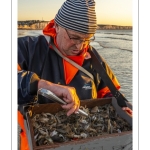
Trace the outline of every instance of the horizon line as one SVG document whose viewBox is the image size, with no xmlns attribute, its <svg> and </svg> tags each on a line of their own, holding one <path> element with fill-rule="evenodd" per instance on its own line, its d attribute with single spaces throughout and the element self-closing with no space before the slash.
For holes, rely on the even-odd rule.
<svg viewBox="0 0 150 150">
<path fill-rule="evenodd" d="M 106 25 L 119 26 L 125 26 L 132 27 L 132 25 L 120 25 L 108 24 L 99 24 L 99 23 L 96 25 L 105 25 L 106 27 Z M 33 19 L 31 20 L 17 20 L 20 21 L 35 21 Z M 51 21 L 41 20 L 37 20 L 40 21 L 49 22 Z"/>
</svg>

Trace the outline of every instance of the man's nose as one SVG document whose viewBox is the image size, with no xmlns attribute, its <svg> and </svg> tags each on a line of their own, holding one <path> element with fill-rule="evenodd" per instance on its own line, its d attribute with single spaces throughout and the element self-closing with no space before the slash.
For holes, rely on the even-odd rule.
<svg viewBox="0 0 150 150">
<path fill-rule="evenodd" d="M 80 42 L 82 43 L 76 44 L 76 46 L 78 50 L 82 50 L 87 44 L 84 43 L 84 42 Z"/>
</svg>

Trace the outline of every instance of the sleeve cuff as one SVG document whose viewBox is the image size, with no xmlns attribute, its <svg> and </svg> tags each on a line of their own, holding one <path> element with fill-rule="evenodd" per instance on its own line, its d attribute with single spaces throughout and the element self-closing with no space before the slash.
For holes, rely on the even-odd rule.
<svg viewBox="0 0 150 150">
<path fill-rule="evenodd" d="M 29 91 L 30 95 L 34 95 L 37 94 L 38 87 L 38 83 L 40 79 L 37 75 L 37 74 L 34 73 L 31 78 L 30 81 L 30 93 Z"/>
</svg>

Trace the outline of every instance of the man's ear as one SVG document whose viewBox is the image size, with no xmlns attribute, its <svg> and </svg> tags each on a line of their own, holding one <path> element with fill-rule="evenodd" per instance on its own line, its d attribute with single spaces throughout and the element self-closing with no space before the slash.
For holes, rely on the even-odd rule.
<svg viewBox="0 0 150 150">
<path fill-rule="evenodd" d="M 60 29 L 59 25 L 56 23 L 54 23 L 54 28 L 55 26 L 56 33 L 58 33 Z"/>
</svg>

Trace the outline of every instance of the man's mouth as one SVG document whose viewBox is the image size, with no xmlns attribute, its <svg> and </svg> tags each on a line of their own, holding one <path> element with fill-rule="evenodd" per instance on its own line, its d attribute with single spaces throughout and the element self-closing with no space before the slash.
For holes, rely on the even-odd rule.
<svg viewBox="0 0 150 150">
<path fill-rule="evenodd" d="M 79 55 L 77 54 L 82 53 L 82 50 L 72 50 L 72 53 L 75 55 Z"/>
</svg>

